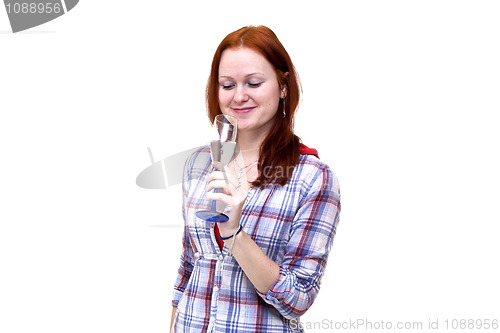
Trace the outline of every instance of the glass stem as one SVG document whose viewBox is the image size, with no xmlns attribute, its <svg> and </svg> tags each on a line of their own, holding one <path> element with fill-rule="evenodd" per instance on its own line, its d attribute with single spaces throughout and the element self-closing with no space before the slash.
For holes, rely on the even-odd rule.
<svg viewBox="0 0 500 333">
<path fill-rule="evenodd" d="M 217 211 L 216 208 L 216 200 L 212 200 L 212 211 L 216 212 Z M 215 193 L 217 193 L 217 189 L 215 187 L 214 192 Z"/>
</svg>

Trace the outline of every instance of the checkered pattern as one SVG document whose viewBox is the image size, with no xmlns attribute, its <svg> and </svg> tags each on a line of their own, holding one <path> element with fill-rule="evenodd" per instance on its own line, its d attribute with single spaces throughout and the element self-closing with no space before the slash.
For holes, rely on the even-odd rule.
<svg viewBox="0 0 500 333">
<path fill-rule="evenodd" d="M 220 250 L 214 234 L 214 224 L 198 219 L 194 212 L 210 208 L 205 198 L 206 178 L 211 169 L 209 148 L 204 148 L 192 155 L 185 167 L 183 189 L 183 212 L 185 223 L 182 253 L 173 295 L 172 305 L 177 307 L 173 332 L 267 332 L 301 332 L 297 320 L 312 304 L 318 292 L 339 219 L 340 205 L 340 194 L 338 180 L 329 167 L 312 155 L 302 155 L 290 181 L 284 186 L 270 186 L 250 189 L 242 211 L 241 222 L 244 231 L 254 240 L 267 256 L 280 265 L 280 275 L 266 295 L 258 292 L 225 246 Z"/>
</svg>

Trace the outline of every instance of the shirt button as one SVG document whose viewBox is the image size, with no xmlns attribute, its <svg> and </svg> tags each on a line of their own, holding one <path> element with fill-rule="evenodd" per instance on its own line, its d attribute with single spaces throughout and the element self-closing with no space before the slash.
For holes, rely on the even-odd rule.
<svg viewBox="0 0 500 333">
<path fill-rule="evenodd" d="M 219 257 L 218 257 L 220 261 L 223 261 L 224 258 L 223 255 L 219 255 Z"/>
<path fill-rule="evenodd" d="M 195 252 L 194 255 L 195 258 L 199 258 L 200 256 L 199 252 Z"/>
<path fill-rule="evenodd" d="M 214 292 L 218 292 L 219 291 L 219 287 L 215 286 L 214 286 L 213 290 Z"/>
</svg>

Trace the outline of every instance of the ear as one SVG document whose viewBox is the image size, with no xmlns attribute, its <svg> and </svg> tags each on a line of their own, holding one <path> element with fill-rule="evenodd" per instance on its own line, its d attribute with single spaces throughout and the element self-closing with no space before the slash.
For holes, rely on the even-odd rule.
<svg viewBox="0 0 500 333">
<path fill-rule="evenodd" d="M 288 88 L 286 83 L 284 83 L 281 87 L 281 91 L 280 98 L 282 99 L 286 98 L 287 94 L 287 88 Z M 287 72 L 283 74 L 283 80 L 284 82 L 288 81 L 286 79 L 289 74 L 289 72 Z"/>
<path fill-rule="evenodd" d="M 284 85 L 281 87 L 281 91 L 280 98 L 282 99 L 286 98 L 287 94 L 287 87 L 288 86 Z"/>
</svg>

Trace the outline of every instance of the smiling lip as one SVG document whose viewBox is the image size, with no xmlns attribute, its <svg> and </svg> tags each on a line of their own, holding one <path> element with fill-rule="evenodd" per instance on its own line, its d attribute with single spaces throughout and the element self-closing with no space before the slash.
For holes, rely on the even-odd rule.
<svg viewBox="0 0 500 333">
<path fill-rule="evenodd" d="M 249 112 L 256 108 L 254 107 L 247 107 L 243 108 L 233 108 L 233 111 L 238 114 L 248 113 Z"/>
</svg>

